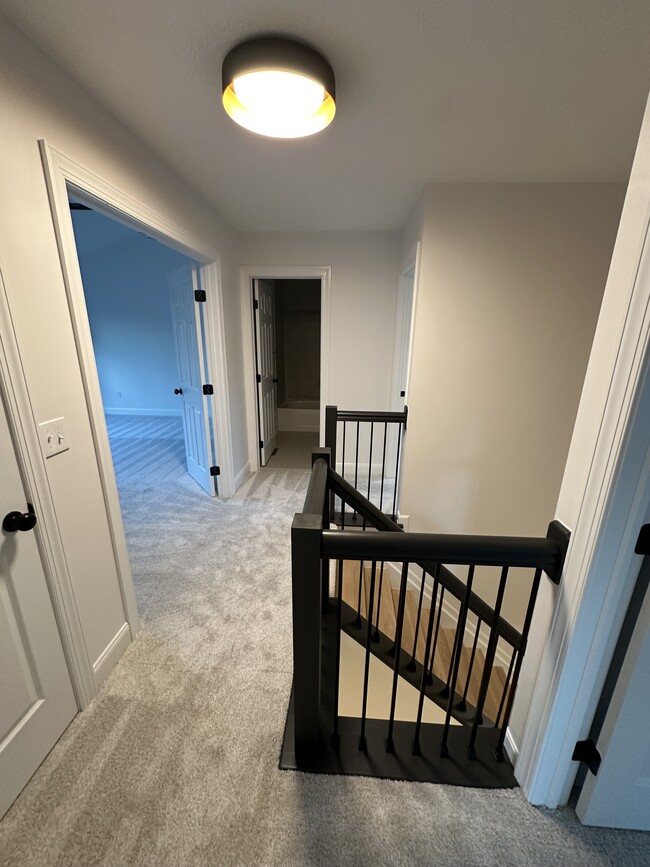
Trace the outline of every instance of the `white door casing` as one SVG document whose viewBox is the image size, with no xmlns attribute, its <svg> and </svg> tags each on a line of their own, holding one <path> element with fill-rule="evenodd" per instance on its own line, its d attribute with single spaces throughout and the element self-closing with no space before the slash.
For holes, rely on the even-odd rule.
<svg viewBox="0 0 650 867">
<path fill-rule="evenodd" d="M 252 266 L 245 265 L 240 267 L 240 294 L 244 363 L 244 373 L 248 450 L 248 471 L 256 471 L 260 465 L 259 435 L 257 413 L 257 396 L 255 346 L 255 324 L 253 304 L 252 282 L 255 278 L 278 279 L 320 279 L 321 289 L 320 427 L 320 445 L 324 445 L 325 408 L 329 400 L 329 379 L 330 331 L 331 309 L 331 268 L 327 266 L 264 265 Z"/>
<path fill-rule="evenodd" d="M 208 413 L 203 387 L 206 383 L 203 350 L 203 338 L 200 311 L 196 309 L 201 302 L 195 301 L 195 292 L 198 287 L 195 267 L 187 267 L 174 272 L 169 278 L 169 287 L 173 329 L 176 352 L 178 377 L 177 396 L 182 408 L 183 425 L 188 473 L 211 497 L 215 495 L 214 477 L 210 473 L 210 468 L 213 464 L 212 443 Z"/>
<path fill-rule="evenodd" d="M 650 502 L 650 248 L 650 103 L 644 118 L 623 209 L 555 516 L 573 531 L 561 582 L 552 595 L 549 628 L 535 636 L 535 622 L 525 663 L 534 686 L 515 770 L 527 798 L 533 803 L 553 808 L 567 803 L 578 766 L 571 759 L 575 742 L 587 737 L 638 571 L 638 558 L 634 553 L 635 540 Z M 536 619 L 548 614 L 537 606 Z"/>
<path fill-rule="evenodd" d="M 421 244 L 418 242 L 415 252 L 400 272 L 397 299 L 391 392 L 389 404 L 391 411 L 401 411 L 408 400 L 408 389 L 412 354 L 415 319 L 415 309 L 417 289 L 417 281 L 419 270 Z"/>
<path fill-rule="evenodd" d="M 256 328 L 256 367 L 260 448 L 260 462 L 262 466 L 266 465 L 276 446 L 278 425 L 277 408 L 275 328 L 273 283 L 269 280 L 255 279 L 253 285 Z"/>
<path fill-rule="evenodd" d="M 37 535 L 40 531 L 38 524 L 35 529 L 24 532 L 0 532 L 0 817 L 5 813 L 77 712 L 77 706 L 49 593 L 44 569 L 37 543 Z M 21 479 L 4 408 L 0 401 L 0 521 L 10 512 L 27 510 L 26 493 Z"/>
<path fill-rule="evenodd" d="M 650 715 L 650 593 L 646 589 L 645 595 L 596 746 L 602 758 L 597 774 L 588 773 L 576 807 L 576 813 L 584 824 L 589 825 L 650 831 L 650 739 L 647 735 L 647 721 Z M 646 556 L 642 569 L 650 570 L 650 557 Z"/>
</svg>

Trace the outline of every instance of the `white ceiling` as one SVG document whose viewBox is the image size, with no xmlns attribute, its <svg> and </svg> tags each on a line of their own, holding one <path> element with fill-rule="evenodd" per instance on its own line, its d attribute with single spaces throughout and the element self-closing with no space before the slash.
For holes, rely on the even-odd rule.
<svg viewBox="0 0 650 867">
<path fill-rule="evenodd" d="M 626 181 L 650 84 L 650 0 L 331 0 L 236 0 L 0 0 L 0 9 L 217 208 L 234 227 L 250 230 L 305 230 L 394 229 L 402 226 L 422 189 L 428 182 Z M 234 44 L 252 35 L 271 32 L 293 35 L 313 44 L 330 60 L 337 78 L 337 115 L 331 127 L 311 139 L 282 142 L 257 137 L 235 126 L 220 105 L 220 70 L 223 57 Z"/>
</svg>

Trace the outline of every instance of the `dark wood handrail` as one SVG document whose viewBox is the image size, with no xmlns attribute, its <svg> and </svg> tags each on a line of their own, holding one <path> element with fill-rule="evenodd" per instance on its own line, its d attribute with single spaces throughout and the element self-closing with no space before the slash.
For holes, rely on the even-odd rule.
<svg viewBox="0 0 650 867">
<path fill-rule="evenodd" d="M 379 532 L 361 533 L 354 531 L 323 531 L 323 556 L 333 560 L 338 557 L 355 559 L 411 561 L 433 575 L 437 562 L 459 564 L 524 566 L 543 569 L 555 583 L 559 580 L 569 539 L 559 522 L 549 524 L 548 538 L 466 536 L 404 533 L 403 528 L 378 509 L 330 467 L 328 474 L 329 489 L 344 500 Z M 520 651 L 523 643 L 522 634 L 503 617 L 495 618 L 493 609 L 479 596 L 472 592 L 469 598 L 469 609 L 513 647 Z M 457 599 L 462 599 L 465 593 L 465 584 L 444 565 L 439 572 L 440 584 Z M 418 540 L 411 551 L 411 542 L 415 536 Z M 462 547 L 469 542 L 469 548 Z"/>
<path fill-rule="evenodd" d="M 365 422 L 374 422 L 381 423 L 386 422 L 391 423 L 402 423 L 406 426 L 408 411 L 406 407 L 403 411 L 399 412 L 369 411 L 357 411 L 336 409 L 336 416 L 338 421 Z"/>
</svg>

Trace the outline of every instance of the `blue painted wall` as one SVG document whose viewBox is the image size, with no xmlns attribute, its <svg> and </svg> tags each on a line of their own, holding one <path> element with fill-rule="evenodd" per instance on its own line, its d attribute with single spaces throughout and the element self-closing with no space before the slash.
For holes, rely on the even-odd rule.
<svg viewBox="0 0 650 867">
<path fill-rule="evenodd" d="M 193 264 L 189 258 L 97 212 L 72 210 L 72 216 L 104 407 L 107 412 L 115 411 L 127 414 L 180 414 L 178 399 L 173 393 L 178 378 L 169 299 L 168 275 L 177 269 Z"/>
</svg>

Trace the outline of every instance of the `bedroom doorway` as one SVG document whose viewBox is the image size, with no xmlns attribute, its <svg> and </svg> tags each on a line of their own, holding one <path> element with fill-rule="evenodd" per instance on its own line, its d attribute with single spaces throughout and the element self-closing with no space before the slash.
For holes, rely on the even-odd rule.
<svg viewBox="0 0 650 867">
<path fill-rule="evenodd" d="M 70 196 L 70 211 L 105 419 L 117 481 L 122 495 L 126 487 L 142 488 L 163 477 L 180 481 L 188 475 L 208 496 L 215 496 L 217 477 L 210 474 L 215 463 L 211 408 L 205 389 L 209 381 L 203 310 L 199 263 L 186 255 Z"/>
</svg>

